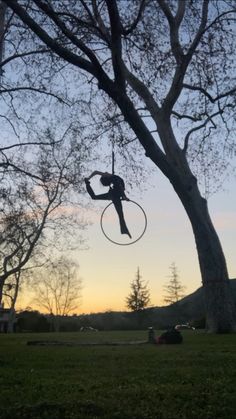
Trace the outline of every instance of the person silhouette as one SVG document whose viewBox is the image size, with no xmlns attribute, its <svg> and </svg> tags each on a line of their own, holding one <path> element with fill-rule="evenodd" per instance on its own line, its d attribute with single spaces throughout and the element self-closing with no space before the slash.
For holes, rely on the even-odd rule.
<svg viewBox="0 0 236 419">
<path fill-rule="evenodd" d="M 120 230 L 121 234 L 127 234 L 131 239 L 132 237 L 127 227 L 124 217 L 122 202 L 123 199 L 129 201 L 125 193 L 125 185 L 123 180 L 120 176 L 106 172 L 94 171 L 90 176 L 84 179 L 85 181 L 87 191 L 92 199 L 97 200 L 111 200 L 113 203 L 119 218 Z M 90 179 L 96 175 L 100 175 L 100 181 L 103 186 L 109 186 L 109 190 L 107 193 L 96 195 L 93 190 L 90 184 Z"/>
</svg>

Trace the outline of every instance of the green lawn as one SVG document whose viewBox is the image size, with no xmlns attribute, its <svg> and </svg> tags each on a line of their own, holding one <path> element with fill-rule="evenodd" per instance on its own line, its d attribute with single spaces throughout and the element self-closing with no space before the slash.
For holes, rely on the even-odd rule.
<svg viewBox="0 0 236 419">
<path fill-rule="evenodd" d="M 63 419 L 87 419 L 103 418 L 110 419 L 159 419 L 191 418 L 202 419 L 214 418 L 225 419 L 236 419 L 236 335 L 209 335 L 201 332 L 183 331 L 184 341 L 182 345 L 159 346 L 155 345 L 105 346 L 27 346 L 27 340 L 50 340 L 74 342 L 109 342 L 142 340 L 147 338 L 147 331 L 142 332 L 114 332 L 51 334 L 30 334 L 0 335 L 0 419 L 21 419 Z"/>
</svg>

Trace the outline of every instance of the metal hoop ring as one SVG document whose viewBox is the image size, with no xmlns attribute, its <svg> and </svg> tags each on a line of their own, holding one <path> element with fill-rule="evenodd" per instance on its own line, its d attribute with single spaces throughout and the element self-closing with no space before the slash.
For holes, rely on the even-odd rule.
<svg viewBox="0 0 236 419">
<path fill-rule="evenodd" d="M 113 202 L 109 203 L 104 209 L 101 215 L 100 222 L 101 229 L 104 235 L 108 240 L 114 244 L 122 246 L 127 246 L 135 243 L 141 239 L 145 232 L 147 227 L 147 217 L 145 212 L 143 208 L 137 202 L 130 200 L 126 201 L 134 204 L 139 207 L 143 214 L 145 223 L 144 228 L 140 236 L 135 240 L 131 242 L 127 243 L 120 243 L 113 240 L 105 233 L 103 226 L 103 218 L 106 211 L 112 204 L 113 206 Z"/>
</svg>

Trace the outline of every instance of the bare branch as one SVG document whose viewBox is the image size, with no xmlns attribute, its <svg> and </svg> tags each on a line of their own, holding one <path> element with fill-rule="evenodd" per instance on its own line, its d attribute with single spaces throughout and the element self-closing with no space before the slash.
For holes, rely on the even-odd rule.
<svg viewBox="0 0 236 419">
<path fill-rule="evenodd" d="M 111 32 L 111 48 L 113 68 L 114 73 L 116 82 L 120 89 L 125 90 L 125 82 L 123 65 L 122 58 L 122 49 L 121 36 L 122 28 L 118 9 L 116 0 L 106 0 L 107 7 L 109 15 Z"/>
<path fill-rule="evenodd" d="M 201 21 L 199 28 L 191 45 L 186 56 L 188 60 L 188 62 L 191 60 L 192 56 L 196 49 L 202 37 L 205 32 L 206 28 L 208 14 L 208 10 L 209 0 L 203 0 L 202 12 Z"/>
<path fill-rule="evenodd" d="M 178 64 L 176 68 L 172 83 L 163 105 L 163 110 L 166 115 L 170 114 L 182 90 L 184 77 L 189 64 L 196 49 L 200 41 L 205 29 L 207 21 L 208 11 L 208 6 L 209 0 L 204 0 L 203 2 L 201 22 L 197 33 L 191 45 L 187 54 L 183 55 L 178 46 L 178 40 L 176 46 L 175 45 L 174 33 L 178 34 L 177 27 L 175 29 L 174 19 L 172 14 L 170 15 L 171 12 L 166 12 L 169 17 L 170 28 L 172 28 L 173 44 L 172 50 Z M 163 5 L 165 0 L 158 0 Z M 174 51 L 176 47 L 176 52 Z"/>
<path fill-rule="evenodd" d="M 47 53 L 51 51 L 48 49 L 41 49 L 39 50 L 35 50 L 27 52 L 15 54 L 7 58 L 1 62 L 0 63 L 0 68 L 4 66 L 13 60 L 18 58 L 22 58 L 28 56 L 36 54 Z"/>
<path fill-rule="evenodd" d="M 49 146 L 53 144 L 57 144 L 61 142 L 63 140 L 61 139 L 56 141 L 50 142 L 45 142 L 41 141 L 37 142 L 38 141 L 26 142 L 22 142 L 15 144 L 10 145 L 8 146 L 0 147 L 0 150 L 1 152 L 4 151 L 14 148 L 23 147 L 21 146 L 38 145 L 44 145 Z"/>
<path fill-rule="evenodd" d="M 176 118 L 180 120 L 183 119 L 188 119 L 194 122 L 196 122 L 202 119 L 201 117 L 194 117 L 190 115 L 182 114 L 179 113 L 175 111 L 173 111 L 170 113 L 176 117 Z"/>
<path fill-rule="evenodd" d="M 0 94 L 4 94 L 19 91 L 31 91 L 46 95 L 51 96 L 56 99 L 61 103 L 63 103 L 67 105 L 68 106 L 70 106 L 70 104 L 68 103 L 63 99 L 54 93 L 42 89 L 29 86 L 20 86 L 18 87 L 1 89 L 0 92 Z"/>
<path fill-rule="evenodd" d="M 126 36 L 133 32 L 137 26 L 140 21 L 142 17 L 143 12 L 145 8 L 146 2 L 146 0 L 141 0 L 141 1 L 137 16 L 134 20 L 130 26 L 130 27 L 124 28 L 122 29 L 122 33 L 125 37 Z"/>
<path fill-rule="evenodd" d="M 185 10 L 186 2 L 181 0 L 178 0 L 178 7 L 177 12 L 175 17 L 175 21 L 177 25 L 177 27 L 179 27 L 183 19 L 185 12 Z"/>
<path fill-rule="evenodd" d="M 177 12 L 176 17 L 173 16 L 169 7 L 165 2 L 164 0 L 158 0 L 158 2 L 166 17 L 168 21 L 170 30 L 170 37 L 171 47 L 172 51 L 177 63 L 179 64 L 182 62 L 183 56 L 183 51 L 179 41 L 179 27 L 183 18 L 185 10 L 185 1 L 180 0 L 178 4 L 178 8 Z"/>
<path fill-rule="evenodd" d="M 16 0 L 3 0 L 7 5 L 8 7 L 12 9 L 29 28 L 40 38 L 42 42 L 46 44 L 51 50 L 70 63 L 76 66 L 81 68 L 86 71 L 95 76 L 98 74 L 91 62 L 87 60 L 82 57 L 75 54 L 66 48 L 61 45 L 55 40 L 33 19 L 31 17 L 24 9 Z"/>
<path fill-rule="evenodd" d="M 126 68 L 126 78 L 127 80 L 130 85 L 138 95 L 142 98 L 154 120 L 155 121 L 157 121 L 158 116 L 160 109 L 158 105 L 154 99 L 153 96 L 146 85 L 140 80 L 132 73 L 129 71 L 127 67 Z"/>
<path fill-rule="evenodd" d="M 7 168 L 5 169 L 12 168 L 14 172 L 16 172 L 24 174 L 31 178 L 32 178 L 41 182 L 44 180 L 38 176 L 19 167 L 14 164 L 8 161 L 5 163 L 0 163 L 0 167 Z"/>
<path fill-rule="evenodd" d="M 226 92 L 222 93 L 215 97 L 213 97 L 208 93 L 206 89 L 205 89 L 200 86 L 194 86 L 184 83 L 183 84 L 183 88 L 184 88 L 195 91 L 199 91 L 209 99 L 211 103 L 214 103 L 219 100 L 223 98 L 231 95 L 236 92 L 236 87 L 234 87 Z"/>
<path fill-rule="evenodd" d="M 53 10 L 52 6 L 45 3 L 40 0 L 33 0 L 36 5 L 42 10 L 43 10 L 46 14 L 57 26 L 71 41 L 74 45 L 78 47 L 89 59 L 91 61 L 92 67 L 89 72 L 94 75 L 100 76 L 104 76 L 105 74 L 96 56 L 90 48 L 89 48 L 80 40 L 69 30 L 61 19 L 59 19 L 58 14 Z M 82 57 L 76 57 L 83 61 Z M 83 60 L 87 63 L 88 64 L 87 60 Z M 86 64 L 87 69 L 88 72 L 88 66 Z"/>
<path fill-rule="evenodd" d="M 223 17 L 229 14 L 234 13 L 236 12 L 236 9 L 232 9 L 228 11 L 222 13 L 218 16 L 207 26 L 206 27 L 203 32 L 203 34 L 205 33 L 213 26 L 218 22 L 221 21 L 223 21 L 222 17 Z"/>
<path fill-rule="evenodd" d="M 19 135 L 18 135 L 14 126 L 12 122 L 6 115 L 1 115 L 0 113 L 0 118 L 2 118 L 6 120 L 7 122 L 11 127 L 16 137 L 19 138 Z M 1 149 L 2 151 L 2 148 Z"/>
<path fill-rule="evenodd" d="M 108 44 L 109 46 L 111 42 L 111 38 L 110 33 L 104 22 L 98 9 L 96 0 L 92 0 L 92 7 L 94 15 L 94 17 L 92 14 L 86 4 L 86 0 L 80 0 L 87 12 L 93 22 L 95 21 L 95 26 L 97 22 L 99 33 L 102 34 L 102 38 L 105 39 Z"/>
<path fill-rule="evenodd" d="M 1 64 L 3 56 L 4 46 L 4 30 L 5 22 L 6 6 L 4 3 L 0 2 L 0 64 Z"/>
<path fill-rule="evenodd" d="M 192 133 L 197 131 L 203 128 L 210 122 L 214 123 L 212 122 L 213 118 L 223 113 L 223 110 L 220 110 L 207 117 L 207 119 L 201 124 L 193 128 L 189 131 L 185 137 L 184 141 L 184 145 L 183 152 L 186 153 L 188 148 L 189 139 Z"/>
</svg>

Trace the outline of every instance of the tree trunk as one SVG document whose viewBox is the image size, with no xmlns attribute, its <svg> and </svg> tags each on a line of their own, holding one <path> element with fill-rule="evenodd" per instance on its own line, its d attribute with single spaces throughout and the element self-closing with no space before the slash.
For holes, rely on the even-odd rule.
<svg viewBox="0 0 236 419">
<path fill-rule="evenodd" d="M 167 157 L 169 168 L 164 174 L 167 176 L 184 207 L 190 220 L 194 235 L 197 249 L 205 297 L 206 317 L 206 324 L 209 331 L 215 333 L 226 333 L 236 331 L 236 321 L 235 304 L 232 296 L 225 257 L 221 245 L 220 241 L 211 220 L 208 210 L 207 201 L 202 197 L 197 184 L 197 180 L 192 173 L 185 154 L 178 144 L 173 133 L 170 120 L 162 115 L 158 122 L 158 131 Z M 155 156 L 149 156 L 155 163 Z"/>
<path fill-rule="evenodd" d="M 0 0 L 0 63 L 2 63 L 4 54 L 4 39 L 5 21 L 6 9 L 7 7 L 5 3 L 4 3 Z M 0 78 L 2 75 L 2 69 L 0 69 Z"/>
<path fill-rule="evenodd" d="M 0 278 L 0 304 L 2 303 L 3 295 L 3 289 L 5 281 L 5 278 L 1 277 Z"/>
<path fill-rule="evenodd" d="M 14 307 L 11 307 L 9 317 L 7 329 L 7 333 L 13 333 L 15 331 L 14 328 L 15 321 L 16 317 L 16 315 Z"/>
<path fill-rule="evenodd" d="M 208 212 L 207 201 L 202 197 L 198 188 L 197 181 L 190 169 L 185 153 L 179 146 L 173 133 L 169 116 L 163 110 L 158 113 L 156 120 L 158 132 L 165 154 L 160 149 L 154 141 L 138 116 L 133 106 L 128 99 L 121 95 L 121 100 L 117 101 L 120 107 L 126 120 L 133 129 L 144 148 L 146 154 L 170 181 L 174 189 L 181 201 L 187 213 L 191 223 L 196 243 L 203 285 L 205 292 L 206 320 L 207 327 L 210 332 L 219 333 L 228 333 L 236 330 L 236 324 L 235 305 L 231 294 L 230 285 L 225 258 L 220 242 Z"/>
<path fill-rule="evenodd" d="M 195 239 L 205 295 L 206 317 L 206 322 L 208 330 L 215 333 L 228 333 L 236 330 L 236 325 L 235 304 L 231 292 L 225 257 L 221 245 L 220 241 L 213 225 L 208 210 L 207 201 L 201 195 L 195 178 L 191 173 L 187 163 L 183 171 L 170 180 L 184 207 L 187 213 L 191 223 Z M 185 174 L 189 171 L 189 175 Z"/>
</svg>

